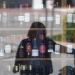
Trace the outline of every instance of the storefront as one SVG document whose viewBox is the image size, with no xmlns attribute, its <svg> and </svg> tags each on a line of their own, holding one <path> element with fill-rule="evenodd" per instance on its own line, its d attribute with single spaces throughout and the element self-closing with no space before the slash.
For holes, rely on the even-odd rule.
<svg viewBox="0 0 75 75">
<path fill-rule="evenodd" d="M 13 1 L 7 0 L 4 1 L 0 0 L 0 74 L 3 75 L 75 75 L 75 36 L 75 13 L 74 2 L 70 0 L 48 0 L 44 1 L 46 0 L 17 0 Z"/>
</svg>

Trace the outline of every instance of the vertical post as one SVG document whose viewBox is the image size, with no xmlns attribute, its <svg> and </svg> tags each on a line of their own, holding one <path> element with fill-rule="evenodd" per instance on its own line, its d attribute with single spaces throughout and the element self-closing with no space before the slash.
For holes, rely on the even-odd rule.
<svg viewBox="0 0 75 75">
<path fill-rule="evenodd" d="M 48 27 L 47 21 L 47 17 L 49 17 L 48 15 L 49 13 L 50 11 L 51 15 L 49 16 L 52 17 L 54 16 L 54 0 L 46 0 L 46 27 Z M 50 38 L 52 38 L 52 34 L 53 30 L 52 32 L 53 24 L 53 22 L 49 23 L 51 24 L 50 27 L 51 25 L 50 34 Z M 49 12 L 48 12 L 48 11 L 49 11 Z"/>
<path fill-rule="evenodd" d="M 67 6 L 67 0 L 61 0 L 61 7 L 63 7 L 63 8 Z"/>
</svg>

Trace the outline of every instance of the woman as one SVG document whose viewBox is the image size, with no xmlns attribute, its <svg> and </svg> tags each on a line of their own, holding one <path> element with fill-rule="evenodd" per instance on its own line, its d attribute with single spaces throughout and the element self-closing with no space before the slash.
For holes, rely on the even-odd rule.
<svg viewBox="0 0 75 75">
<path fill-rule="evenodd" d="M 48 45 L 50 41 L 52 44 L 53 51 L 55 51 L 55 45 L 56 43 L 51 39 L 46 37 L 46 28 L 43 23 L 39 22 L 33 22 L 28 32 L 28 35 L 27 33 L 28 38 L 24 39 L 21 41 L 17 51 L 16 56 L 15 65 L 24 65 L 22 64 L 26 65 L 25 64 L 27 65 L 27 69 L 28 71 L 28 66 L 31 65 L 32 65 L 32 68 L 34 72 L 36 72 L 36 68 L 40 69 L 39 70 L 39 73 L 46 73 L 46 75 L 49 74 L 53 73 L 52 61 L 50 60 L 45 61 L 47 60 L 45 60 L 41 61 L 43 60 L 38 61 L 40 60 L 36 60 L 24 61 L 17 61 L 17 58 L 49 58 L 47 57 L 51 58 L 51 52 L 48 52 L 48 47 L 49 49 Z M 63 50 L 66 50 L 64 48 L 66 47 L 64 47 Z M 18 71 L 14 71 L 14 72 L 18 72 L 19 70 Z M 42 44 L 41 42 L 42 40 Z M 41 44 L 41 48 L 40 46 Z M 33 49 L 34 48 L 36 49 Z M 21 74 L 21 71 L 20 72 Z"/>
</svg>

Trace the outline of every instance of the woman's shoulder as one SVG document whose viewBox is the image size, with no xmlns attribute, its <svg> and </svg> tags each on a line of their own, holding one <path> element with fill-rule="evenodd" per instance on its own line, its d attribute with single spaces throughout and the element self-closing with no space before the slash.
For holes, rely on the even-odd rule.
<svg viewBox="0 0 75 75">
<path fill-rule="evenodd" d="M 55 45 L 55 41 L 51 38 L 48 37 L 44 38 L 48 41 L 52 41 Z"/>
<path fill-rule="evenodd" d="M 26 42 L 27 40 L 27 38 L 23 39 L 22 38 L 21 42 Z"/>
</svg>

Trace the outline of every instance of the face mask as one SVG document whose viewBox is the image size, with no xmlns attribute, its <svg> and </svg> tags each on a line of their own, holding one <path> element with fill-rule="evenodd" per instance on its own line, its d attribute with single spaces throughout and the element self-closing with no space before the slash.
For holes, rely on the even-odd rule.
<svg viewBox="0 0 75 75">
<path fill-rule="evenodd" d="M 36 38 L 41 39 L 45 38 L 44 37 L 43 32 L 43 30 L 37 30 L 36 33 Z"/>
</svg>

